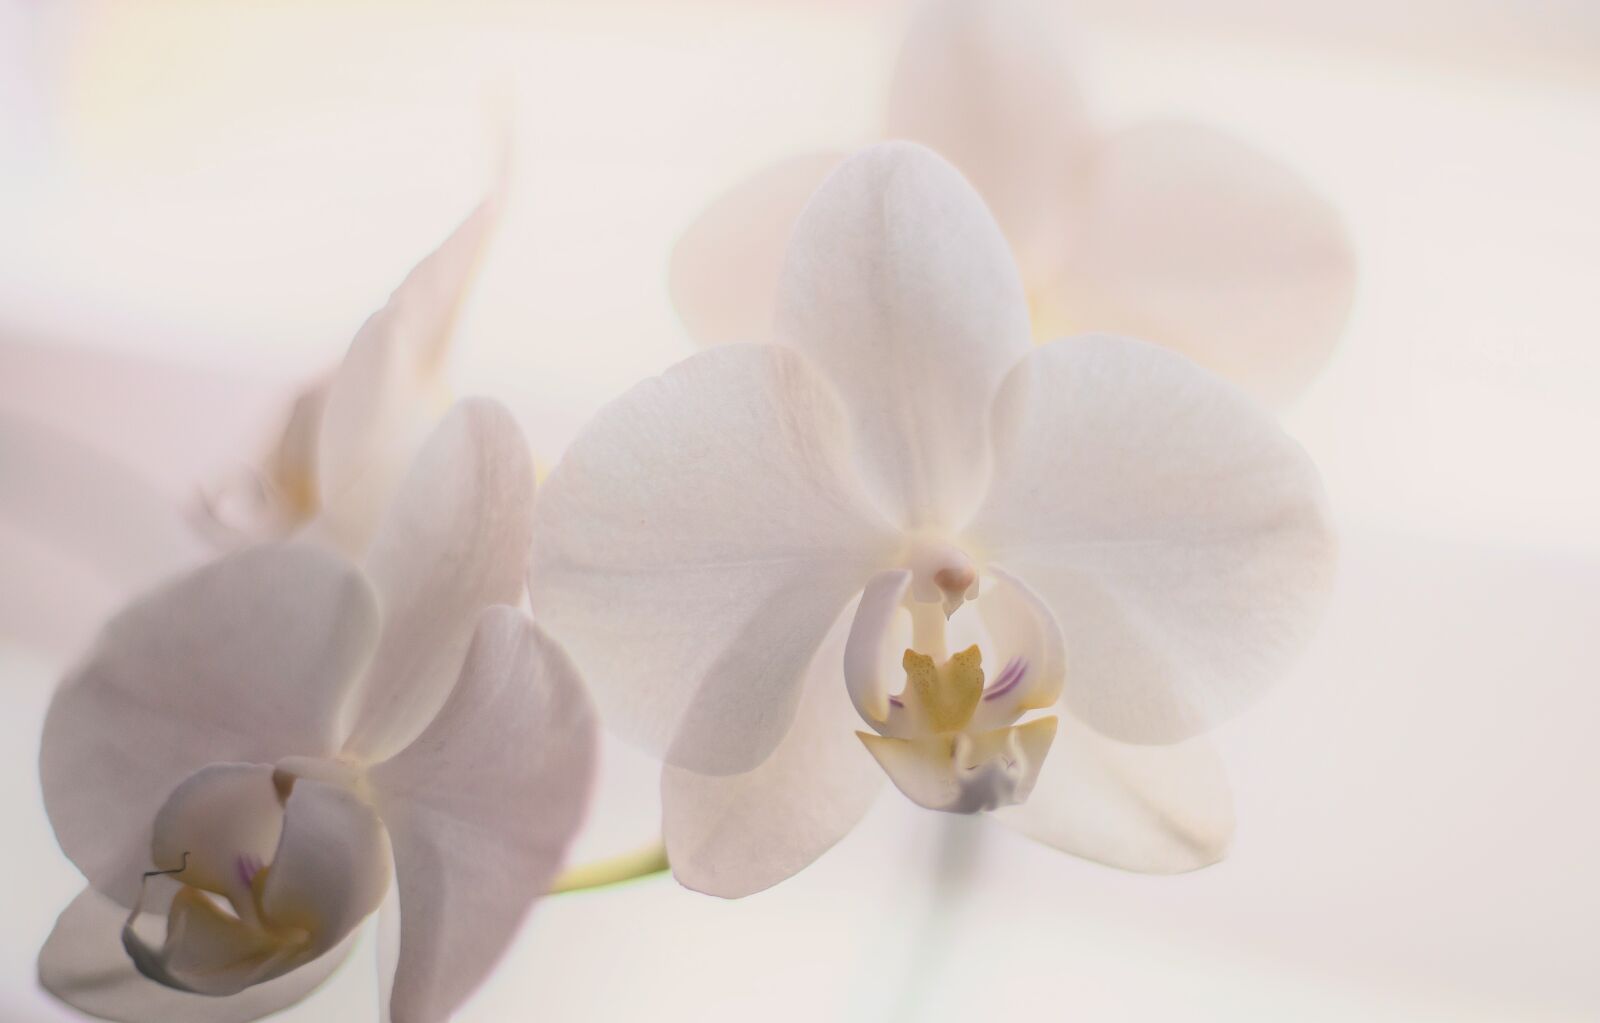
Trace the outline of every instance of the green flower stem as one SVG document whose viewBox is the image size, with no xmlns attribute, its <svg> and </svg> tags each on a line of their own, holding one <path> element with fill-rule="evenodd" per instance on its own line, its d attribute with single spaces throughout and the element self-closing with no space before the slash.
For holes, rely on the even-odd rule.
<svg viewBox="0 0 1600 1023">
<path fill-rule="evenodd" d="M 550 895 L 596 889 L 664 873 L 670 869 L 664 844 L 657 842 L 645 848 L 614 857 L 570 868 L 557 877 L 550 890 Z"/>
</svg>

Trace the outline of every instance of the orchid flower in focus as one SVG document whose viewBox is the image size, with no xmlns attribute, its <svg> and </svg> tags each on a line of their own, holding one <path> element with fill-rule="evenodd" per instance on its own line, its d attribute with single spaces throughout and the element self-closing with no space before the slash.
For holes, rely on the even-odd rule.
<svg viewBox="0 0 1600 1023">
<path fill-rule="evenodd" d="M 428 1023 L 445 1020 L 493 967 L 531 904 L 548 890 L 584 812 L 594 771 L 594 718 L 578 676 L 560 647 L 517 608 L 527 562 L 534 480 L 526 445 L 508 412 L 491 401 L 458 403 L 429 437 L 382 517 L 360 566 L 326 547 L 296 539 L 251 545 L 161 585 L 116 614 L 53 699 L 44 728 L 39 764 L 45 805 L 61 847 L 85 875 L 89 886 L 63 913 L 39 957 L 44 987 L 80 1010 L 129 1023 L 255 1019 L 304 997 L 343 960 L 355 931 L 382 903 L 393 879 L 399 913 L 398 943 L 383 933 L 386 1020 Z"/>
<path fill-rule="evenodd" d="M 1248 396 L 1171 351 L 1137 341 L 1094 335 L 1033 346 L 1023 286 L 1005 239 L 978 196 L 949 163 L 915 143 L 887 143 L 862 151 L 831 175 L 800 216 L 779 286 L 777 344 L 715 346 L 638 386 L 604 410 L 570 448 L 540 493 L 530 591 L 534 613 L 564 641 L 613 727 L 663 757 L 664 837 L 675 876 L 688 887 L 728 897 L 756 892 L 802 869 L 854 826 L 886 776 L 913 803 L 954 814 L 989 811 L 1042 841 L 1091 859 L 1139 871 L 1181 872 L 1219 859 L 1232 831 L 1231 801 L 1216 756 L 1198 734 L 1240 710 L 1284 673 L 1319 618 L 1335 555 L 1318 475 L 1304 453 Z"/>
<path fill-rule="evenodd" d="M 890 87 L 883 138 L 924 142 L 951 160 L 984 196 L 1020 263 L 1036 341 L 1092 330 L 1126 334 L 1169 346 L 1268 400 L 1281 401 L 1298 393 L 1324 364 L 1342 330 L 1354 293 L 1353 259 L 1340 217 L 1295 171 L 1221 131 L 1193 122 L 1164 119 L 1110 131 L 1093 122 L 1072 74 L 1071 50 L 1059 33 L 1058 14 L 1030 0 L 932 0 L 922 6 L 903 43 Z M 713 203 L 680 240 L 672 261 L 672 298 L 691 334 L 704 343 L 768 339 L 782 255 L 803 202 L 845 155 L 839 151 L 796 156 L 758 172 Z"/>
</svg>

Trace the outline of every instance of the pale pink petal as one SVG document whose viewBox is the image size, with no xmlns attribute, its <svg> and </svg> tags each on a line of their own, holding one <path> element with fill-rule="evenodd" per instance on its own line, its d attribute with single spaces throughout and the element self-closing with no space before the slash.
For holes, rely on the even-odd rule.
<svg viewBox="0 0 1600 1023">
<path fill-rule="evenodd" d="M 1100 146 L 1072 234 L 1072 255 L 1059 278 L 1057 303 L 1077 329 L 1128 334 L 1170 346 L 1263 397 L 1281 401 L 1302 389 L 1327 360 L 1343 329 L 1354 295 L 1356 265 L 1339 213 L 1295 171 L 1236 138 L 1196 123 L 1152 122 L 1111 135 Z"/>
<path fill-rule="evenodd" d="M 1024 804 L 999 811 L 998 819 L 1035 839 L 1078 856 L 1118 868 L 1145 873 L 1170 874 L 1201 868 L 1223 859 L 1232 836 L 1234 821 L 1231 795 L 1222 763 L 1208 740 L 1201 736 L 1173 746 L 1135 746 L 1105 738 L 1079 722 L 1066 718 L 1031 795 Z"/>
<path fill-rule="evenodd" d="M 843 675 L 851 701 L 863 722 L 879 729 L 889 721 L 891 710 L 890 695 L 900 690 L 902 683 L 898 670 L 892 674 L 884 670 L 887 664 L 899 664 L 885 655 L 895 621 L 900 617 L 905 596 L 912 583 L 912 573 L 905 569 L 890 569 L 876 574 L 865 585 L 847 635 L 842 657 Z"/>
<path fill-rule="evenodd" d="M 447 405 L 447 391 L 442 372 L 456 322 L 499 215 L 501 199 L 499 186 L 454 232 L 407 276 L 385 305 L 361 327 L 332 380 L 322 412 L 316 463 L 318 491 L 324 506 L 323 530 L 346 552 L 357 556 L 364 551 L 392 494 L 405 475 L 412 458 Z"/>
<path fill-rule="evenodd" d="M 1017 269 L 1005 241 L 976 193 L 947 162 L 923 147 L 905 142 L 874 146 L 851 157 L 830 176 L 805 209 L 795 230 L 780 283 L 777 329 L 778 339 L 804 352 L 838 389 L 847 409 L 865 482 L 894 521 L 911 528 L 954 524 L 980 500 L 988 466 L 987 412 L 994 387 L 1030 346 L 1028 314 Z"/>
<path fill-rule="evenodd" d="M 780 744 L 759 767 L 740 775 L 710 776 L 668 766 L 662 776 L 663 832 L 676 880 L 695 891 L 735 899 L 763 890 L 799 872 L 839 841 L 862 818 L 881 787 L 883 776 L 854 733 L 863 726 L 840 679 L 845 642 L 854 613 L 853 607 L 836 623 L 809 668 L 794 722 Z"/>
<path fill-rule="evenodd" d="M 275 442 L 262 465 L 242 464 L 202 488 L 194 525 L 206 532 L 217 546 L 226 549 L 244 542 L 286 536 L 309 521 L 319 510 L 316 461 L 322 411 L 330 384 L 324 380 L 304 388 L 293 401 Z"/>
<path fill-rule="evenodd" d="M 569 449 L 541 492 L 529 586 L 535 616 L 564 643 L 592 687 L 604 719 L 622 735 L 683 766 L 716 774 L 754 769 L 778 745 L 794 713 L 807 665 L 840 611 L 873 572 L 895 558 L 901 541 L 873 512 L 850 467 L 847 423 L 835 391 L 795 352 L 774 346 L 728 345 L 708 350 L 639 385 L 600 413 Z"/>
<path fill-rule="evenodd" d="M 1086 337 L 1040 346 L 1008 379 L 995 401 L 996 473 L 986 504 L 968 530 L 968 541 L 1026 584 L 1051 611 L 1065 638 L 1067 669 L 1063 701 L 1073 714 L 1108 736 L 1129 742 L 1172 743 L 1200 732 L 1239 711 L 1284 673 L 1312 634 L 1332 581 L 1336 549 L 1316 469 L 1298 445 L 1245 394 L 1166 349 L 1120 338 Z"/>
<path fill-rule="evenodd" d="M 375 598 L 360 574 L 335 556 L 300 544 L 284 543 L 251 548 L 211 563 L 138 599 L 110 621 L 81 665 L 62 683 L 46 718 L 40 753 L 40 774 L 46 808 L 62 848 L 96 888 L 129 907 L 137 897 L 141 872 L 150 869 L 151 829 L 157 812 L 178 783 L 208 763 L 231 761 L 269 763 L 288 755 L 326 755 L 337 749 L 338 710 L 375 644 L 378 620 Z"/>
<path fill-rule="evenodd" d="M 923 4 L 902 45 L 891 86 L 886 128 L 886 137 L 926 143 L 956 165 L 983 197 L 1026 268 L 1052 258 L 1060 244 L 1071 183 L 1092 147 L 1092 128 L 1074 73 L 1074 50 L 1065 36 L 1060 10 L 1034 0 L 935 0 Z"/>
<path fill-rule="evenodd" d="M 548 891 L 587 808 L 596 765 L 596 723 L 581 681 L 562 649 L 523 613 L 508 606 L 484 612 L 454 691 L 434 721 L 412 745 L 371 771 L 371 781 L 392 840 L 399 892 L 400 942 L 388 1014 L 393 1023 L 442 1023 L 492 970 L 535 900 Z"/>
<path fill-rule="evenodd" d="M 792 157 L 761 170 L 724 193 L 691 224 L 672 252 L 669 283 L 673 304 L 692 337 L 704 344 L 771 339 L 778 281 L 784 254 L 800 212 L 821 181 L 845 158 L 842 152 L 827 151 Z"/>
<path fill-rule="evenodd" d="M 359 693 L 346 750 L 371 762 L 389 756 L 413 740 L 443 704 L 455 680 L 480 613 L 487 605 L 518 602 L 525 583 L 532 527 L 534 474 L 525 440 L 510 413 L 489 399 L 466 399 L 455 406 L 423 448 L 381 522 L 365 566 L 376 591 L 385 617 L 381 642 Z"/>
</svg>

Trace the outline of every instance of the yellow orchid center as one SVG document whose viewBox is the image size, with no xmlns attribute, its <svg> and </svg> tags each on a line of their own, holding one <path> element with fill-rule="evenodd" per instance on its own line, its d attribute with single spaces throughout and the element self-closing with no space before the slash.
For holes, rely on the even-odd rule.
<svg viewBox="0 0 1600 1023">
<path fill-rule="evenodd" d="M 903 665 L 907 678 L 907 692 L 914 694 L 918 707 L 932 731 L 943 734 L 961 730 L 969 723 L 982 698 L 984 683 L 981 651 L 974 645 L 950 657 L 943 665 L 936 665 L 931 657 L 909 649 L 904 652 Z"/>
</svg>

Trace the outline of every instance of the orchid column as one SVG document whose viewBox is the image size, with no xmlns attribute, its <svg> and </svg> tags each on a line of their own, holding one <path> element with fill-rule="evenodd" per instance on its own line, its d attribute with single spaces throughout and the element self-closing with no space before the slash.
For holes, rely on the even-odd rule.
<svg viewBox="0 0 1600 1023">
<path fill-rule="evenodd" d="M 802 869 L 855 825 L 886 776 L 911 800 L 938 811 L 988 812 L 1063 850 L 1132 869 L 1177 872 L 1220 858 L 1231 831 L 1231 803 L 1215 756 L 1197 735 L 1241 709 L 1284 672 L 1314 626 L 1330 581 L 1334 548 L 1316 472 L 1302 451 L 1244 394 L 1171 352 L 1132 340 L 1089 336 L 1033 347 L 1022 283 L 1002 234 L 972 188 L 942 158 L 914 144 L 889 143 L 858 153 L 826 181 L 799 218 L 779 286 L 775 344 L 714 347 L 639 386 L 602 412 L 570 449 L 540 497 L 530 589 L 535 613 L 564 641 L 617 730 L 664 757 L 664 832 L 675 874 L 686 886 L 729 897 L 758 891 Z"/>
</svg>

